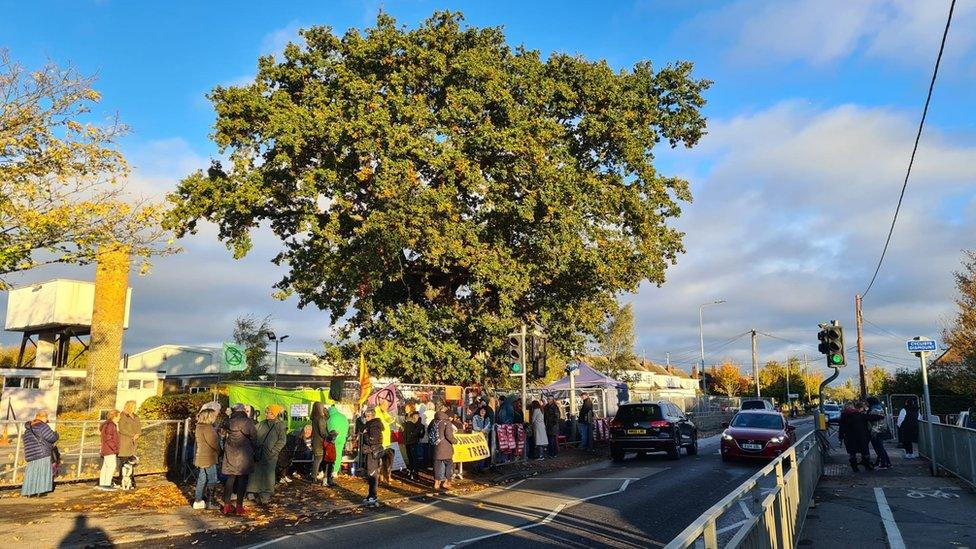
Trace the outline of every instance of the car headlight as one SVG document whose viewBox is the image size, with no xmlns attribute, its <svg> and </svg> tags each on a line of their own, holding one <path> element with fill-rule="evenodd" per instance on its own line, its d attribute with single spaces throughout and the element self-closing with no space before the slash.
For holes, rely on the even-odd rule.
<svg viewBox="0 0 976 549">
<path fill-rule="evenodd" d="M 784 441 L 784 437 L 772 437 L 769 441 L 769 443 L 774 444 L 780 444 Z"/>
<path fill-rule="evenodd" d="M 722 435 L 722 439 L 728 441 L 732 441 L 733 439 L 733 437 L 726 432 L 723 432 Z"/>
</svg>

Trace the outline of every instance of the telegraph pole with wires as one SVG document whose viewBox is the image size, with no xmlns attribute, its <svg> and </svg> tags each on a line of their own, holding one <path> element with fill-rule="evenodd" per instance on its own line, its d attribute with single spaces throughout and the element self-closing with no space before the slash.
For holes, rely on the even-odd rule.
<svg viewBox="0 0 976 549">
<path fill-rule="evenodd" d="M 862 299 L 859 293 L 855 299 L 855 311 L 857 348 L 859 371 L 860 397 L 863 401 L 867 396 L 867 388 L 865 366 L 865 360 L 862 333 Z"/>
<path fill-rule="evenodd" d="M 756 389 L 756 397 L 761 397 L 760 384 L 758 366 L 758 353 L 757 330 L 753 329 L 751 330 L 752 346 L 752 366 Z"/>
</svg>

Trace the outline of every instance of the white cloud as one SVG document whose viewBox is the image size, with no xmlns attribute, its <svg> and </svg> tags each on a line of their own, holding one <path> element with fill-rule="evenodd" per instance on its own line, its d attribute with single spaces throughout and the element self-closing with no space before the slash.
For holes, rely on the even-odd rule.
<svg viewBox="0 0 976 549">
<path fill-rule="evenodd" d="M 817 66 L 829 65 L 860 52 L 870 57 L 900 64 L 931 66 L 937 51 L 948 12 L 948 3 L 934 0 L 739 0 L 696 16 L 688 27 L 688 35 L 705 36 L 720 43 L 734 62 L 759 65 L 802 62 Z M 946 61 L 968 59 L 976 41 L 976 36 L 967 30 L 976 27 L 976 4 L 961 1 L 956 7 L 946 55 Z"/>
<path fill-rule="evenodd" d="M 300 43 L 304 41 L 299 35 L 299 30 L 304 27 L 296 20 L 292 20 L 285 26 L 275 30 L 265 35 L 261 40 L 260 55 L 280 55 L 284 50 L 288 43 L 293 42 Z"/>
<path fill-rule="evenodd" d="M 705 309 L 706 348 L 752 328 L 803 344 L 799 345 L 761 336 L 760 358 L 783 358 L 790 349 L 815 357 L 816 323 L 837 318 L 853 332 L 853 297 L 866 286 L 881 250 L 904 174 L 914 137 L 914 113 L 849 105 L 817 110 L 799 102 L 785 102 L 754 114 L 713 121 L 700 149 L 674 155 L 681 171 L 705 174 L 692 182 L 696 199 L 678 224 L 686 233 L 686 252 L 662 288 L 646 287 L 634 299 L 640 344 L 655 360 L 671 350 L 685 367 L 697 360 L 697 305 L 721 298 L 729 303 Z M 932 127 L 926 130 L 885 265 L 865 304 L 865 318 L 899 334 L 938 336 L 939 319 L 953 312 L 953 270 L 958 269 L 961 249 L 976 247 L 976 215 L 971 207 L 963 207 L 952 221 L 941 213 L 946 204 L 961 200 L 970 204 L 976 194 L 976 146 L 958 144 Z M 910 359 L 891 335 L 866 331 L 866 346 L 872 351 Z M 711 360 L 727 356 L 749 364 L 749 338 L 745 338 L 709 355 Z"/>
</svg>

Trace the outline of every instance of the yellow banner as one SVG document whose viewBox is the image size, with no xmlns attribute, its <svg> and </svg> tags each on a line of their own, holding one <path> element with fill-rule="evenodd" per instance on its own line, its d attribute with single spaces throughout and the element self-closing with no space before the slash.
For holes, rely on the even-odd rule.
<svg viewBox="0 0 976 549">
<path fill-rule="evenodd" d="M 466 434 L 458 433 L 454 435 L 456 441 L 453 447 L 453 462 L 460 463 L 478 461 L 488 458 L 490 454 L 487 441 L 484 433 L 478 432 Z"/>
</svg>

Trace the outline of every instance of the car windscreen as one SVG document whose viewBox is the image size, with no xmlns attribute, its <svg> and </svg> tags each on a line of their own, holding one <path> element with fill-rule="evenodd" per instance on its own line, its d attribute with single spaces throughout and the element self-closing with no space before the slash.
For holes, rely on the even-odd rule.
<svg viewBox="0 0 976 549">
<path fill-rule="evenodd" d="M 770 429 L 783 429 L 783 418 L 777 415 L 771 414 L 754 414 L 740 414 L 736 415 L 731 424 L 732 427 Z"/>
<path fill-rule="evenodd" d="M 766 404 L 762 401 L 754 400 L 752 401 L 746 401 L 742 403 L 741 409 L 745 410 L 756 409 L 764 409 Z"/>
<path fill-rule="evenodd" d="M 638 405 L 629 405 L 621 407 L 616 415 L 615 419 L 625 425 L 640 422 L 646 422 L 663 419 L 662 411 L 658 405 L 654 404 L 642 404 Z"/>
<path fill-rule="evenodd" d="M 835 405 L 824 405 L 824 410 L 832 412 L 841 410 L 840 409 L 840 407 Z"/>
</svg>

